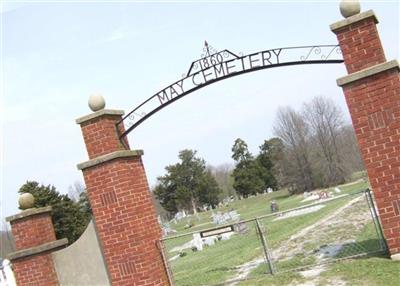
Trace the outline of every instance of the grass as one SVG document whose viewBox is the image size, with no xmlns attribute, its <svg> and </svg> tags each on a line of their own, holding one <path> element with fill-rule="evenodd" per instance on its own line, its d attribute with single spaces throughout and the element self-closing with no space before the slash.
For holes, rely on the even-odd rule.
<svg viewBox="0 0 400 286">
<path fill-rule="evenodd" d="M 315 283 L 316 286 L 336 285 L 334 281 L 340 280 L 346 282 L 346 285 L 357 286 L 398 286 L 400 279 L 400 262 L 393 261 L 384 256 L 378 257 L 369 257 L 357 259 L 347 260 L 328 265 L 328 269 L 320 275 Z M 239 283 L 238 286 L 262 286 L 269 285 L 273 286 L 292 285 L 297 285 L 308 281 L 297 272 L 290 272 L 280 273 L 276 275 L 265 275 L 261 268 L 254 273 L 253 278 Z"/>
<path fill-rule="evenodd" d="M 331 264 L 328 270 L 320 275 L 322 276 L 321 283 L 328 281 L 334 277 L 338 277 L 347 282 L 347 285 L 358 286 L 372 285 L 375 286 L 398 286 L 400 279 L 400 262 L 391 260 L 385 256 L 378 257 L 366 257 L 358 259 L 346 260 L 339 263 Z M 320 285 L 326 285 L 325 283 Z"/>
<path fill-rule="evenodd" d="M 175 285 L 211 285 L 220 283 L 234 276 L 237 272 L 237 266 L 263 256 L 263 250 L 258 234 L 256 233 L 254 221 L 248 223 L 249 231 L 243 235 L 234 235 L 231 239 L 224 241 L 219 241 L 214 245 L 206 248 L 202 251 L 193 252 L 189 249 L 185 250 L 186 256 L 178 258 L 170 263 L 175 281 Z M 266 237 L 271 248 L 275 248 L 295 233 L 329 215 L 349 201 L 349 197 L 327 203 L 323 208 L 316 212 L 273 222 L 274 216 L 259 219 Z M 300 195 L 290 196 L 288 192 L 284 190 L 268 194 L 233 202 L 228 206 L 220 208 L 217 211 L 226 212 L 233 209 L 238 211 L 242 220 L 266 215 L 270 213 L 270 200 L 276 200 L 281 210 L 285 210 L 311 203 L 302 201 L 304 196 Z M 286 285 L 290 283 L 300 283 L 305 280 L 297 273 L 289 272 L 279 273 L 273 277 L 265 274 L 268 270 L 264 263 L 251 272 L 250 277 L 255 278 L 248 281 L 242 282 L 238 285 Z M 179 224 L 170 224 L 179 234 L 183 234 L 216 226 L 211 223 L 211 211 L 201 213 L 196 217 L 184 218 Z M 307 257 L 298 254 L 290 259 L 276 264 L 277 268 L 282 271 L 293 268 L 294 265 L 314 264 L 315 260 L 311 257 Z M 367 239 L 376 236 L 375 229 L 373 224 L 365 226 L 357 240 L 366 243 L 365 248 L 376 247 L 377 241 Z M 164 241 L 169 259 L 179 253 L 170 251 L 173 247 L 184 244 L 192 239 L 192 234 Z M 351 193 L 368 187 L 368 183 L 364 180 L 357 183 L 341 186 L 342 194 Z M 326 282 L 335 277 L 329 269 L 322 278 Z M 195 222 L 195 226 L 189 229 L 183 227 L 190 221 Z M 310 250 L 317 246 L 311 243 L 306 246 Z M 334 265 L 338 267 L 346 262 L 341 262 Z"/>
<path fill-rule="evenodd" d="M 287 190 L 281 190 L 268 194 L 255 196 L 245 199 L 232 202 L 227 206 L 221 207 L 213 211 L 227 212 L 231 210 L 237 210 L 242 220 L 250 219 L 268 214 L 270 214 L 270 201 L 275 200 L 278 204 L 281 211 L 307 204 L 310 202 L 300 202 L 304 199 L 302 195 L 295 195 L 291 196 Z M 215 227 L 211 220 L 212 211 L 200 212 L 197 217 L 191 216 L 183 219 L 179 222 L 177 224 L 171 223 L 171 227 L 175 229 L 180 234 L 182 234 L 209 228 Z M 365 189 L 370 186 L 364 181 L 355 184 L 340 186 L 342 194 L 351 193 L 358 190 Z M 192 228 L 185 229 L 185 225 L 190 223 L 194 224 Z M 331 188 L 327 191 L 333 191 L 334 188 Z"/>
</svg>

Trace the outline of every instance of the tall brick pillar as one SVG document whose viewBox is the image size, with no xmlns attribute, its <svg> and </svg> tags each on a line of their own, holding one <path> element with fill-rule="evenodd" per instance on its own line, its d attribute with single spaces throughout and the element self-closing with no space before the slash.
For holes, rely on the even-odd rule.
<svg viewBox="0 0 400 286">
<path fill-rule="evenodd" d="M 124 112 L 119 110 L 95 109 L 96 112 L 80 118 L 75 121 L 80 124 L 90 160 L 78 165 L 78 169 L 82 169 L 98 235 L 107 267 L 109 277 L 112 285 L 159 286 L 169 285 L 161 254 L 157 246 L 157 242 L 161 237 L 162 233 L 157 220 L 155 209 L 153 205 L 141 156 L 143 152 L 139 150 L 126 150 L 119 140 L 116 128 L 116 124 L 121 118 Z"/>
<path fill-rule="evenodd" d="M 345 19 L 330 25 L 331 30 L 336 34 L 341 48 L 348 75 L 338 79 L 337 82 L 343 89 L 361 152 L 378 207 L 381 222 L 392 259 L 400 259 L 400 87 L 399 66 L 396 60 L 386 61 L 384 53 L 376 27 L 378 21 L 372 10 L 361 13 L 355 13 Z"/>
<path fill-rule="evenodd" d="M 29 208 L 16 215 L 5 218 L 11 225 L 13 237 L 17 251 L 10 254 L 8 256 L 12 263 L 17 285 L 30 286 L 51 286 L 58 285 L 58 281 L 51 254 L 52 251 L 57 250 L 69 243 L 67 239 L 56 240 L 54 229 L 51 218 L 51 207 L 45 207 L 41 208 Z"/>
</svg>

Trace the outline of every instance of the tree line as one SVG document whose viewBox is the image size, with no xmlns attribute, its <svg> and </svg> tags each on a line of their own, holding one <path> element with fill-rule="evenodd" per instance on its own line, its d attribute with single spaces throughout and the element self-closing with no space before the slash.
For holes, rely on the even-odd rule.
<svg viewBox="0 0 400 286">
<path fill-rule="evenodd" d="M 282 107 L 278 109 L 273 127 L 275 137 L 265 140 L 259 147 L 258 153 L 254 155 L 250 152 L 247 144 L 242 138 L 237 138 L 234 142 L 231 150 L 234 164 L 225 164 L 218 166 L 207 166 L 204 159 L 197 157 L 197 152 L 193 150 L 184 150 L 179 153 L 180 162 L 166 167 L 166 175 L 159 177 L 153 191 L 158 203 L 168 212 L 173 214 L 183 209 L 196 213 L 204 204 L 214 207 L 226 197 L 236 196 L 240 198 L 265 192 L 269 187 L 273 190 L 286 188 L 293 194 L 344 183 L 354 172 L 364 170 L 353 128 L 350 124 L 346 124 L 342 111 L 332 100 L 319 96 L 304 104 L 301 109 L 297 111 L 290 107 Z"/>
<path fill-rule="evenodd" d="M 278 109 L 275 122 L 273 126 L 274 133 L 278 137 L 275 141 L 275 149 L 279 150 L 278 160 L 274 160 L 274 173 L 279 183 L 279 187 L 285 187 L 294 193 L 308 191 L 318 188 L 332 186 L 343 183 L 348 179 L 351 174 L 364 169 L 363 163 L 360 155 L 353 127 L 345 122 L 343 114 L 339 107 L 331 100 L 320 96 L 314 98 L 297 111 L 290 107 L 283 107 Z"/>
<path fill-rule="evenodd" d="M 334 102 L 322 97 L 315 97 L 298 111 L 288 107 L 279 107 L 273 127 L 275 136 L 264 141 L 259 147 L 258 153 L 254 155 L 250 152 L 247 144 L 241 137 L 235 140 L 231 149 L 234 164 L 224 164 L 217 166 L 207 165 L 206 161 L 198 156 L 195 150 L 186 149 L 179 152 L 178 157 L 179 161 L 165 168 L 166 174 L 157 178 L 157 183 L 152 190 L 157 210 L 172 215 L 181 210 L 185 210 L 195 213 L 205 206 L 213 208 L 225 199 L 233 197 L 241 198 L 265 192 L 268 188 L 275 190 L 286 188 L 292 193 L 297 193 L 344 183 L 354 172 L 364 170 L 352 125 L 346 124 L 342 112 Z M 53 209 L 52 216 L 57 238 L 68 238 L 71 243 L 81 236 L 91 217 L 90 205 L 82 184 L 76 183 L 70 187 L 69 194 L 60 194 L 53 185 L 44 186 L 34 181 L 28 181 L 19 189 L 19 193 L 32 193 L 35 198 L 35 208 L 51 205 Z"/>
</svg>

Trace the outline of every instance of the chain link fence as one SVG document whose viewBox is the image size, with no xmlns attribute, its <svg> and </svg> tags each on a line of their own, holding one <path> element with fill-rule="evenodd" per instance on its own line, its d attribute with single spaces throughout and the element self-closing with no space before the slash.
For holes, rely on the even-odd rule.
<svg viewBox="0 0 400 286">
<path fill-rule="evenodd" d="M 334 198 L 326 198 L 313 203 L 304 202 L 300 207 L 290 209 L 243 221 L 236 224 L 224 225 L 217 228 L 203 230 L 165 238 L 160 241 L 160 246 L 172 285 L 182 286 L 211 285 L 237 285 L 243 280 L 257 278 L 261 275 L 300 270 L 344 259 L 387 252 L 387 247 L 383 238 L 373 199 L 370 190 L 366 190 L 351 194 L 341 195 Z"/>
</svg>

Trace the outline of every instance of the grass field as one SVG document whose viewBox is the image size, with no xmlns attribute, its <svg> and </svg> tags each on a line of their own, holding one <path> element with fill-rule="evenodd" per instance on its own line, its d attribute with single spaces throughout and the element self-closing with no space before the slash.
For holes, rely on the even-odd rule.
<svg viewBox="0 0 400 286">
<path fill-rule="evenodd" d="M 350 198 L 334 200 L 316 212 L 276 221 L 274 216 L 266 217 L 259 220 L 271 248 L 281 253 L 284 246 L 287 252 L 296 254 L 275 264 L 279 271 L 273 276 L 265 274 L 268 270 L 267 264 L 258 262 L 245 276 L 252 279 L 241 282 L 236 285 L 297 285 L 310 281 L 310 278 L 303 277 L 299 272 L 289 271 L 295 265 L 310 265 L 315 263 L 315 257 L 302 255 L 297 250 L 295 245 L 303 247 L 302 251 L 311 251 L 319 243 L 331 243 L 331 233 L 335 234 L 334 239 L 345 239 L 352 225 L 340 228 L 340 225 L 319 227 L 323 232 L 330 235 L 319 235 L 316 242 L 306 241 L 300 237 L 291 244 L 288 244 L 289 238 L 330 216 L 335 215 L 336 211 L 347 204 Z M 214 245 L 206 248 L 202 251 L 193 252 L 189 249 L 184 250 L 186 255 L 170 262 L 171 267 L 176 285 L 214 285 L 236 277 L 240 271 L 240 266 L 253 261 L 262 260 L 263 250 L 259 236 L 256 232 L 255 222 L 251 220 L 248 224 L 249 231 L 242 235 L 234 235 L 231 239 L 224 241 L 219 241 Z M 324 270 L 317 278 L 313 277 L 311 285 L 346 285 L 337 283 L 348 283 L 347 285 L 394 285 L 399 277 L 399 264 L 382 257 L 371 257 L 346 261 L 342 261 L 326 266 Z M 270 201 L 274 200 L 278 202 L 281 211 L 301 206 L 311 202 L 302 202 L 304 196 L 300 195 L 291 196 L 285 191 L 279 191 L 271 194 L 261 195 L 243 200 L 233 202 L 228 206 L 217 209 L 223 213 L 233 209 L 238 211 L 242 220 L 265 216 L 270 213 Z M 337 255 L 338 257 L 353 249 L 355 245 L 367 249 L 373 249 L 377 247 L 376 233 L 371 219 L 371 223 L 357 229 L 357 235 L 350 236 L 355 242 L 345 244 Z M 199 213 L 198 217 L 185 218 L 177 224 L 170 225 L 177 230 L 179 235 L 208 228 L 216 227 L 211 222 L 211 211 Z M 179 253 L 170 250 L 191 240 L 192 234 L 186 236 L 165 240 L 168 259 Z M 357 183 L 340 186 L 343 194 L 351 193 L 369 187 L 365 181 L 358 181 Z M 358 268 L 370 263 L 376 264 L 378 276 L 384 278 L 384 284 L 376 284 L 378 280 L 375 275 L 363 275 L 365 269 Z M 348 213 L 341 212 L 343 217 L 347 217 L 356 215 L 355 207 L 345 209 Z M 187 230 L 183 227 L 188 223 L 194 223 L 193 227 Z"/>
</svg>

